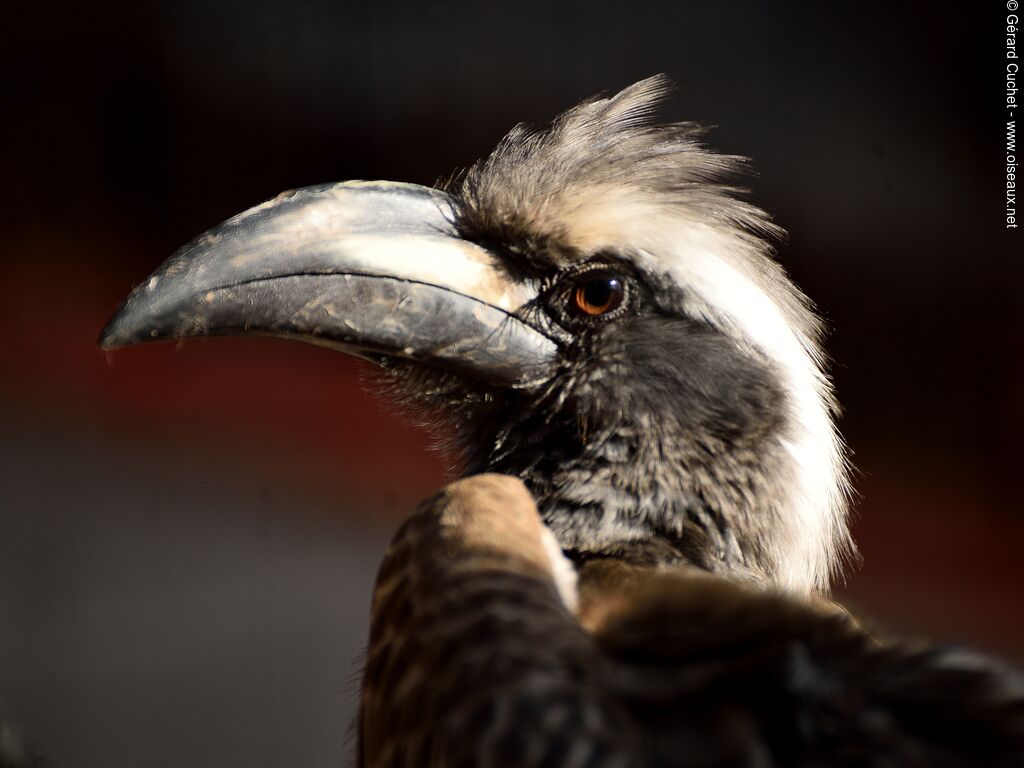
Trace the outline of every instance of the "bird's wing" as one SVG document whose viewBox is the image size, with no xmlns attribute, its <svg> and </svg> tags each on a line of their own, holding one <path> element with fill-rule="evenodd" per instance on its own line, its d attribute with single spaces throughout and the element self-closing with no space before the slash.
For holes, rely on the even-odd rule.
<svg viewBox="0 0 1024 768">
<path fill-rule="evenodd" d="M 959 649 L 937 647 L 895 639 L 877 640 L 841 610 L 693 572 L 665 571 L 637 575 L 621 564 L 598 563 L 581 573 L 582 619 L 588 625 L 611 674 L 604 681 L 604 692 L 629 711 L 632 722 L 643 722 L 646 759 L 654 765 L 722 766 L 729 765 L 836 766 L 1024 766 L 1024 677 L 997 662 Z"/>
<path fill-rule="evenodd" d="M 629 756 L 637 753 L 625 713 L 597 684 L 602 659 L 593 641 L 565 605 L 556 586 L 551 560 L 543 542 L 543 528 L 531 495 L 517 478 L 495 475 L 482 475 L 452 484 L 421 504 L 416 514 L 401 527 L 385 556 L 374 592 L 370 639 L 362 693 L 360 754 L 365 768 L 404 766 L 591 766 L 597 768 L 641 765 Z"/>
<path fill-rule="evenodd" d="M 988 660 L 958 652 L 875 640 L 842 612 L 697 573 L 640 569 L 609 561 L 585 566 L 580 575 L 580 612 L 575 616 L 560 596 L 543 529 L 529 493 L 516 478 L 484 475 L 456 482 L 428 500 L 399 531 L 384 561 L 376 588 L 361 715 L 361 755 L 365 768 L 384 766 L 744 766 L 879 765 L 910 766 L 1024 765 L 1024 685 L 1019 677 Z"/>
</svg>

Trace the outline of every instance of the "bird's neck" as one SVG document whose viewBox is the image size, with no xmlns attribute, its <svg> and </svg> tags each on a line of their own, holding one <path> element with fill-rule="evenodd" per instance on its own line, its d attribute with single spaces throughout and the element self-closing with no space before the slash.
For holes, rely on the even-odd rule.
<svg viewBox="0 0 1024 768">
<path fill-rule="evenodd" d="M 521 477 L 535 496 L 542 516 L 570 557 L 579 562 L 608 556 L 649 565 L 691 564 L 710 571 L 763 580 L 771 579 L 770 536 L 778 511 L 770 506 L 775 497 L 769 478 L 779 476 L 778 451 L 744 451 L 708 435 L 695 435 L 647 418 L 627 419 L 600 429 L 579 423 L 577 419 L 530 418 L 496 432 L 487 451 L 477 451 L 466 472 L 492 471 Z"/>
</svg>

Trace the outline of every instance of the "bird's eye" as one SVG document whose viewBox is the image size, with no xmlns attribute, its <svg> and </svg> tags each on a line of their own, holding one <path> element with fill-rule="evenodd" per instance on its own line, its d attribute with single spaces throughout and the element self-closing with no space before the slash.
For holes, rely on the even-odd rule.
<svg viewBox="0 0 1024 768">
<path fill-rule="evenodd" d="M 605 315 L 620 307 L 625 297 L 625 288 L 623 281 L 613 275 L 602 272 L 597 272 L 583 275 L 573 289 L 572 298 L 573 309 L 578 313 L 593 317 Z"/>
</svg>

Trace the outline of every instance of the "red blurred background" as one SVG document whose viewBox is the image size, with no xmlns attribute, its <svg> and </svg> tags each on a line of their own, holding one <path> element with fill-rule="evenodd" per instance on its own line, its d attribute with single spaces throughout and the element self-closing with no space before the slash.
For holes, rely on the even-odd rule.
<svg viewBox="0 0 1024 768">
<path fill-rule="evenodd" d="M 664 71 L 681 85 L 666 115 L 718 124 L 710 139 L 721 150 L 755 158 L 754 196 L 791 234 L 780 258 L 828 318 L 845 434 L 859 469 L 854 531 L 864 559 L 839 590 L 841 598 L 886 628 L 974 646 L 1024 663 L 1024 615 L 1017 553 L 1024 530 L 1018 483 L 1024 383 L 1021 237 L 1003 230 L 1000 16 L 942 16 L 926 5 L 843 8 L 749 3 L 594 3 L 504 7 L 496 3 L 357 6 L 314 1 L 190 2 L 41 10 L 13 20 L 4 58 L 6 100 L 0 319 L 4 342 L 0 433 L 0 708 L 55 765 L 337 765 L 346 752 L 356 658 L 364 638 L 370 585 L 389 533 L 415 502 L 445 480 L 447 462 L 359 387 L 359 364 L 322 349 L 266 340 L 211 340 L 101 353 L 94 340 L 118 302 L 177 246 L 218 221 L 284 189 L 330 180 L 381 178 L 427 183 L 484 154 L 515 121 L 544 122 L 582 97 Z"/>
</svg>

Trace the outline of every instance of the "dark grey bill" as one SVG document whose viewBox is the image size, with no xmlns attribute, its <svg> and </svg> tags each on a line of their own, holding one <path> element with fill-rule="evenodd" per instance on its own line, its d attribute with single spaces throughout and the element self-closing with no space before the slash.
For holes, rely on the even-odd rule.
<svg viewBox="0 0 1024 768">
<path fill-rule="evenodd" d="M 548 376 L 558 348 L 551 339 L 516 315 L 534 297 L 533 290 L 506 277 L 492 253 L 459 237 L 453 226 L 450 202 L 444 193 L 419 186 L 381 182 L 350 182 L 291 191 L 226 221 L 179 250 L 128 297 L 101 334 L 100 346 L 110 349 L 147 341 L 209 335 L 267 335 L 311 341 L 370 359 L 393 355 L 463 371 L 487 382 L 516 387 Z"/>
</svg>

